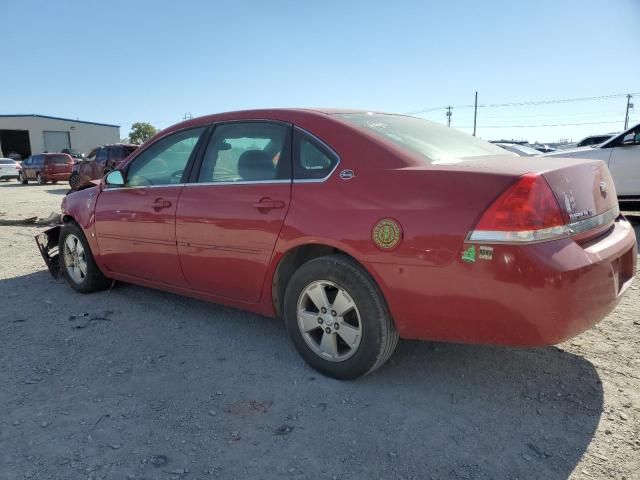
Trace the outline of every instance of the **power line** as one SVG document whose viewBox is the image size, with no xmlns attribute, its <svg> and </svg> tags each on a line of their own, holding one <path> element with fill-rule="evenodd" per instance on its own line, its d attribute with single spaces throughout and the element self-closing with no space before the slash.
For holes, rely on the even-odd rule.
<svg viewBox="0 0 640 480">
<path fill-rule="evenodd" d="M 483 126 L 483 128 L 525 128 L 548 127 L 575 126 L 588 125 L 610 124 L 619 123 L 619 119 L 615 121 L 589 122 L 573 123 L 548 124 L 526 125 L 491 125 Z M 472 124 L 458 127 L 459 128 L 472 128 Z"/>
<path fill-rule="evenodd" d="M 501 103 L 485 104 L 478 104 L 478 108 L 497 108 L 502 107 L 529 106 L 555 104 L 581 102 L 586 101 L 605 100 L 609 99 L 627 97 L 627 95 L 640 95 L 637 91 L 636 93 L 626 94 L 616 94 L 588 97 L 582 97 L 558 99 L 533 101 L 528 101 Z M 450 106 L 441 106 L 432 108 L 413 111 L 406 114 L 410 115 L 421 114 L 448 108 Z M 463 104 L 459 105 L 453 105 L 452 108 L 473 108 L 476 106 L 472 104 Z"/>
</svg>

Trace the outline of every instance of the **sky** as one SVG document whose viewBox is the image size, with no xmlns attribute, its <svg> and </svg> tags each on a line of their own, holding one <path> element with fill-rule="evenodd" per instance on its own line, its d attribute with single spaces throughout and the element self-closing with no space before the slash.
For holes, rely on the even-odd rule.
<svg viewBox="0 0 640 480">
<path fill-rule="evenodd" d="M 480 105 L 531 102 L 604 96 L 594 100 L 521 106 L 479 107 L 477 134 L 486 139 L 523 139 L 545 142 L 566 138 L 576 141 L 587 135 L 622 130 L 628 93 L 635 93 L 636 108 L 631 110 L 631 124 L 640 123 L 640 0 L 538 0 L 534 2 L 487 0 L 408 1 L 310 0 L 126 1 L 0 0 L 3 74 L 0 78 L 0 114 L 34 113 L 121 125 L 121 137 L 126 137 L 132 122 L 147 121 L 159 128 L 169 127 L 188 114 L 195 116 L 231 110 L 270 107 L 337 107 L 405 113 L 421 111 L 419 116 L 446 124 L 444 105 L 452 105 L 452 127 L 472 132 L 474 91 Z"/>
</svg>

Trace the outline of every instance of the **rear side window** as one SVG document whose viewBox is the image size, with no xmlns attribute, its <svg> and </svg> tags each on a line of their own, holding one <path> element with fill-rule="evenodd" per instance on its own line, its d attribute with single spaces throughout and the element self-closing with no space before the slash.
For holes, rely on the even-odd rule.
<svg viewBox="0 0 640 480">
<path fill-rule="evenodd" d="M 59 164 L 65 164 L 69 163 L 69 157 L 65 155 L 53 155 L 55 156 L 50 156 L 48 160 L 48 163 Z"/>
<path fill-rule="evenodd" d="M 338 159 L 337 155 L 319 141 L 301 131 L 296 129 L 294 136 L 294 179 L 299 180 L 317 180 L 327 178 L 338 163 Z"/>
<path fill-rule="evenodd" d="M 245 123 L 234 123 L 217 125 L 207 147 L 198 176 L 198 183 L 249 182 L 283 180 L 290 180 L 291 175 L 290 146 L 289 135 L 290 127 L 267 122 L 249 122 Z"/>
</svg>

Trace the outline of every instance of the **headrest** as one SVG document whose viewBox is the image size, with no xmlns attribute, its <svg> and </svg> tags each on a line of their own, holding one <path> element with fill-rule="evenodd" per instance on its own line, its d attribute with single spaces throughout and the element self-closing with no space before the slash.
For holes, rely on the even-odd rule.
<svg viewBox="0 0 640 480">
<path fill-rule="evenodd" d="M 275 178 L 275 167 L 273 163 L 272 157 L 269 153 L 262 150 L 250 150 L 241 154 L 238 161 L 238 175 L 245 181 L 271 180 Z"/>
</svg>

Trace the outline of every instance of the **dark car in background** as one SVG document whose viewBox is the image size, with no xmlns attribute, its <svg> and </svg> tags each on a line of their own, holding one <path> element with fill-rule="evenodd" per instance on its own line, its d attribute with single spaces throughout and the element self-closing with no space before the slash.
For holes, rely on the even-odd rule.
<svg viewBox="0 0 640 480">
<path fill-rule="evenodd" d="M 35 180 L 39 184 L 43 185 L 50 181 L 52 183 L 68 180 L 72 173 L 73 167 L 75 163 L 74 159 L 71 155 L 64 153 L 45 153 L 32 156 L 22 162 L 18 180 L 23 184 L 27 184 L 31 180 Z"/>
<path fill-rule="evenodd" d="M 103 146 L 96 148 L 90 152 L 86 159 L 77 162 L 69 179 L 69 184 L 73 190 L 89 184 L 93 180 L 101 179 L 105 174 L 115 169 L 118 164 L 138 148 L 138 145 L 132 144 L 114 144 Z"/>
</svg>

